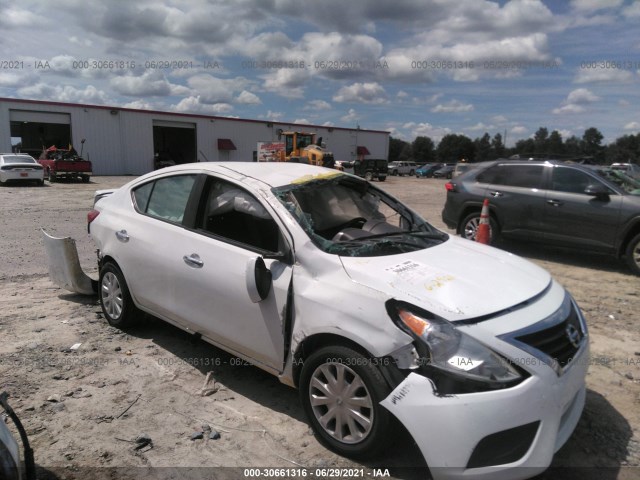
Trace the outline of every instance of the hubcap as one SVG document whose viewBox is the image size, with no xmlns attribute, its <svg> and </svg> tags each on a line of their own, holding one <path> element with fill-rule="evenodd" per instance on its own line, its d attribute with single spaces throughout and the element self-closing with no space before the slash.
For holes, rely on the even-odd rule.
<svg viewBox="0 0 640 480">
<path fill-rule="evenodd" d="M 632 252 L 632 256 L 634 263 L 640 267 L 640 242 L 638 242 Z"/>
<path fill-rule="evenodd" d="M 475 240 L 480 219 L 479 218 L 474 218 L 467 222 L 464 228 L 464 238 L 471 240 Z"/>
<path fill-rule="evenodd" d="M 326 433 L 339 442 L 350 444 L 355 444 L 364 440 L 369 434 L 373 425 L 374 417 L 373 403 L 370 395 L 360 376 L 347 366 L 339 363 L 326 363 L 317 367 L 312 376 L 309 387 L 309 398 L 315 417 Z"/>
<path fill-rule="evenodd" d="M 108 272 L 103 276 L 101 288 L 101 296 L 103 305 L 105 310 L 111 319 L 117 320 L 121 316 L 123 309 L 123 297 L 121 287 L 115 274 L 111 272 Z"/>
</svg>

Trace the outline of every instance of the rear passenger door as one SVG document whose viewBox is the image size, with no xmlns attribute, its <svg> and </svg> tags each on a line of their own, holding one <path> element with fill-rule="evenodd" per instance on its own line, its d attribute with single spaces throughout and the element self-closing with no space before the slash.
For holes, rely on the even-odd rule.
<svg viewBox="0 0 640 480">
<path fill-rule="evenodd" d="M 478 181 L 488 183 L 486 195 L 499 222 L 502 234 L 506 236 L 529 239 L 542 238 L 540 227 L 545 208 L 545 196 L 542 188 L 545 165 L 513 164 L 505 163 L 496 165 L 478 176 Z"/>
<path fill-rule="evenodd" d="M 547 241 L 561 245 L 579 245 L 592 250 L 612 251 L 615 247 L 615 242 L 619 226 L 619 219 L 622 197 L 616 192 L 608 187 L 596 177 L 578 169 L 566 166 L 555 166 L 551 168 L 548 188 L 546 192 L 543 230 Z M 599 198 L 585 193 L 585 189 L 593 184 L 609 190 L 609 195 Z"/>
</svg>

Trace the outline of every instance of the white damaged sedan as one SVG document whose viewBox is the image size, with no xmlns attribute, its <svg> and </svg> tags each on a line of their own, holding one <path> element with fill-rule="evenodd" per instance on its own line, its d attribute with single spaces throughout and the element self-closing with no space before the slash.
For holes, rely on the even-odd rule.
<svg viewBox="0 0 640 480">
<path fill-rule="evenodd" d="M 526 478 L 543 471 L 574 430 L 584 407 L 589 345 L 585 319 L 571 296 L 544 270 L 511 254 L 439 232 L 406 206 L 365 180 L 333 170 L 292 163 L 200 163 L 170 167 L 142 176 L 98 201 L 89 215 L 89 230 L 99 249 L 99 294 L 106 319 L 114 326 L 127 327 L 146 311 L 278 376 L 282 382 L 298 388 L 303 406 L 320 442 L 349 458 L 371 456 L 388 446 L 393 428 L 399 421 L 414 438 L 435 478 Z"/>
</svg>

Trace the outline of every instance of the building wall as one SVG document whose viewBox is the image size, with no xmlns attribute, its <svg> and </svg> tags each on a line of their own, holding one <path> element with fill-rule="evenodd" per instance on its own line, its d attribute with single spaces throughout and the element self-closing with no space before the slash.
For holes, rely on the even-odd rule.
<svg viewBox="0 0 640 480">
<path fill-rule="evenodd" d="M 327 149 L 333 152 L 336 160 L 352 160 L 356 158 L 356 146 L 366 146 L 370 153 L 369 158 L 387 158 L 390 135 L 386 132 L 300 125 L 263 121 L 246 121 L 214 117 L 121 109 L 116 107 L 103 107 L 8 99 L 0 99 L 0 152 L 11 152 L 10 121 L 10 110 L 70 113 L 72 142 L 79 153 L 81 139 L 86 139 L 82 155 L 92 161 L 94 175 L 139 175 L 152 170 L 154 153 L 153 136 L 153 121 L 176 122 L 195 124 L 197 157 L 199 161 L 218 161 L 227 157 L 229 161 L 252 161 L 258 141 L 273 141 L 278 139 L 278 129 L 313 132 L 322 137 Z M 232 140 L 237 149 L 225 153 L 217 149 L 217 141 L 220 137 Z"/>
</svg>

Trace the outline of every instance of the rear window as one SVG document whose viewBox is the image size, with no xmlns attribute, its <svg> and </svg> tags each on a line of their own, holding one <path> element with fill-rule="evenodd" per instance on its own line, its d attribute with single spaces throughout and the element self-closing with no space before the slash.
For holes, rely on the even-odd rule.
<svg viewBox="0 0 640 480">
<path fill-rule="evenodd" d="M 477 181 L 484 183 L 509 186 L 525 188 L 540 188 L 542 184 L 542 180 L 544 171 L 544 166 L 538 165 L 510 165 L 500 164 L 492 167 L 481 173 L 477 177 Z"/>
<path fill-rule="evenodd" d="M 136 208 L 140 213 L 144 213 L 153 217 L 178 223 L 182 222 L 188 201 L 196 176 L 194 175 L 178 175 L 180 176 L 165 177 L 143 185 L 135 189 L 133 193 Z"/>
<path fill-rule="evenodd" d="M 33 158 L 27 155 L 22 156 L 16 155 L 7 155 L 2 157 L 4 163 L 6 164 L 29 163 L 38 163 Z"/>
</svg>

